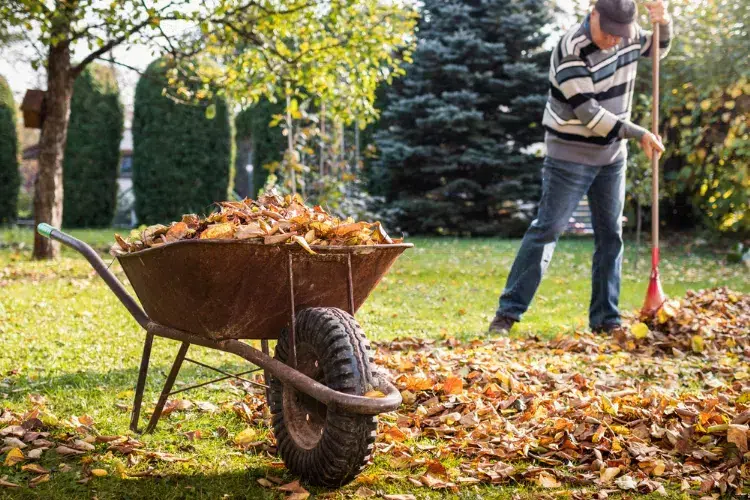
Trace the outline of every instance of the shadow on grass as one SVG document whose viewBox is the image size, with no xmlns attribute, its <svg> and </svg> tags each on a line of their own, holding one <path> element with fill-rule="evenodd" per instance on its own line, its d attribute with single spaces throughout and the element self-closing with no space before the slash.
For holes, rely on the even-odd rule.
<svg viewBox="0 0 750 500">
<path fill-rule="evenodd" d="M 189 498 L 206 498 L 215 499 L 228 498 L 273 499 L 284 498 L 285 494 L 259 485 L 257 480 L 270 475 L 284 478 L 286 483 L 294 480 L 286 471 L 267 467 L 255 467 L 251 465 L 247 470 L 226 473 L 208 474 L 203 473 L 187 474 L 171 474 L 160 477 L 121 478 L 113 474 L 99 478 L 94 478 L 86 484 L 77 483 L 80 479 L 76 467 L 73 471 L 53 473 L 52 479 L 33 488 L 25 486 L 26 480 L 18 482 L 20 488 L 0 490 L 0 498 L 59 499 L 85 498 L 112 499 L 154 499 L 165 500 Z M 327 490 L 309 488 L 310 492 L 321 493 Z M 15 478 L 9 477 L 10 482 Z"/>
<path fill-rule="evenodd" d="M 105 371 L 88 371 L 84 370 L 49 376 L 36 377 L 32 379 L 25 377 L 5 379 L 9 383 L 9 392 L 3 401 L 20 404 L 28 402 L 28 395 L 33 393 L 53 395 L 60 392 L 71 391 L 89 395 L 97 393 L 101 394 L 100 398 L 105 400 L 128 399 L 131 404 L 139 373 L 139 361 L 134 368 Z M 179 390 L 192 385 L 199 384 L 223 377 L 220 373 L 194 365 L 186 361 L 182 366 L 172 390 Z M 149 366 L 145 389 L 144 404 L 147 403 L 150 395 L 156 397 L 160 394 L 171 367 L 160 363 Z M 239 373 L 258 368 L 237 357 L 237 363 L 226 362 L 213 366 L 227 373 Z M 115 395 L 131 391 L 127 397 L 116 398 Z M 262 374 L 262 369 L 244 376 L 249 378 L 256 374 Z M 185 391 L 181 396 L 175 395 L 176 398 L 187 397 L 192 391 Z M 214 383 L 219 384 L 227 383 L 231 379 L 225 379 Z"/>
</svg>

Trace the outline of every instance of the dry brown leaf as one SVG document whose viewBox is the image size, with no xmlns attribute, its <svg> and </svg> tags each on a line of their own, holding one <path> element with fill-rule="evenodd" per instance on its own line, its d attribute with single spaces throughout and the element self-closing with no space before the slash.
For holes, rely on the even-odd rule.
<svg viewBox="0 0 750 500">
<path fill-rule="evenodd" d="M 276 486 L 276 485 L 267 479 L 263 478 L 260 478 L 256 481 L 262 486 L 268 488 L 272 488 Z"/>
<path fill-rule="evenodd" d="M 296 232 L 291 232 L 289 233 L 281 234 L 270 236 L 266 236 L 264 239 L 264 244 L 268 245 L 281 243 L 291 238 L 297 234 Z"/>
<path fill-rule="evenodd" d="M 746 425 L 729 424 L 727 431 L 727 441 L 736 445 L 742 454 L 748 452 L 748 432 L 750 432 L 750 427 Z"/>
<path fill-rule="evenodd" d="M 603 484 L 607 484 L 611 482 L 621 471 L 620 467 L 608 467 L 601 470 L 600 473 L 600 482 Z"/>
<path fill-rule="evenodd" d="M 356 497 L 361 498 L 368 498 L 376 496 L 376 492 L 373 490 L 363 486 L 361 486 L 354 493 Z"/>
<path fill-rule="evenodd" d="M 539 473 L 536 479 L 539 485 L 545 488 L 557 488 L 561 486 L 561 484 L 554 475 L 545 471 Z"/>
<path fill-rule="evenodd" d="M 463 391 L 463 379 L 456 377 L 451 376 L 446 379 L 443 384 L 443 391 L 447 394 L 461 394 Z"/>
<path fill-rule="evenodd" d="M 77 455 L 81 455 L 85 452 L 65 446 L 60 445 L 62 446 L 58 446 L 55 450 L 59 455 L 64 456 Z"/>
<path fill-rule="evenodd" d="M 37 464 L 29 464 L 22 466 L 21 470 L 24 471 L 31 472 L 37 474 L 48 474 L 50 471 L 44 468 Z"/>
<path fill-rule="evenodd" d="M 219 223 L 208 226 L 200 235 L 200 239 L 231 239 L 234 237 L 235 229 L 235 225 L 231 223 Z"/>
<path fill-rule="evenodd" d="M 20 486 L 16 484 L 8 481 L 3 478 L 0 478 L 0 485 L 1 487 L 12 488 L 16 488 Z"/>
<path fill-rule="evenodd" d="M 29 486 L 33 488 L 42 483 L 47 482 L 51 479 L 49 474 L 44 474 L 46 475 L 41 475 L 34 478 L 29 482 Z"/>
</svg>

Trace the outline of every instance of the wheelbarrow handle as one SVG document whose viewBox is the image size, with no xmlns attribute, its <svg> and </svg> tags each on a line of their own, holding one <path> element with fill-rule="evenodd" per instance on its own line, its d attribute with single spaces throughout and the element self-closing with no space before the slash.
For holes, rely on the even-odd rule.
<svg viewBox="0 0 750 500">
<path fill-rule="evenodd" d="M 136 301 L 126 290 L 122 284 L 113 273 L 109 270 L 107 265 L 99 256 L 96 251 L 83 241 L 77 239 L 46 223 L 42 223 L 37 226 L 37 232 L 44 237 L 58 241 L 67 246 L 77 251 L 84 256 L 95 270 L 126 308 L 138 323 L 145 329 L 150 320 L 146 314 Z"/>
</svg>

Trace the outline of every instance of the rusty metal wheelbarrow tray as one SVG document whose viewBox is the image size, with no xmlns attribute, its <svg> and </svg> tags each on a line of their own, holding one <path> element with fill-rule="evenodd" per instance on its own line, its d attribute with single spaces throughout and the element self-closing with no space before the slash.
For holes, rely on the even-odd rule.
<svg viewBox="0 0 750 500">
<path fill-rule="evenodd" d="M 285 325 L 289 327 L 294 346 L 294 312 L 313 306 L 337 307 L 354 313 L 401 253 L 412 245 L 408 244 L 361 247 L 317 247 L 318 255 L 311 255 L 289 245 L 269 246 L 229 241 L 178 242 L 120 257 L 120 261 L 145 309 L 141 307 L 89 245 L 47 224 L 40 224 L 37 229 L 40 234 L 69 246 L 83 255 L 135 319 L 147 332 L 144 345 L 130 428 L 136 432 L 154 335 L 182 342 L 146 432 L 154 430 L 184 359 L 201 365 L 186 356 L 189 345 L 194 344 L 235 354 L 275 376 L 284 384 L 312 397 L 329 408 L 355 414 L 372 415 L 394 410 L 401 404 L 401 394 L 381 373 L 376 373 L 374 390 L 380 391 L 384 397 L 366 397 L 336 391 L 296 370 L 294 358 L 290 366 L 269 356 L 267 339 L 277 338 Z M 263 351 L 256 349 L 239 339 L 262 339 Z M 246 379 L 202 364 L 223 374 L 220 380 L 232 377 Z"/>
<path fill-rule="evenodd" d="M 295 310 L 310 307 L 336 307 L 354 314 L 400 254 L 411 244 L 344 247 L 314 247 L 315 256 L 296 245 L 265 245 L 245 240 L 185 240 L 117 257 L 149 318 L 159 324 L 217 340 L 234 339 L 276 339 L 290 320 L 291 310 L 290 283 L 293 288 Z"/>
</svg>

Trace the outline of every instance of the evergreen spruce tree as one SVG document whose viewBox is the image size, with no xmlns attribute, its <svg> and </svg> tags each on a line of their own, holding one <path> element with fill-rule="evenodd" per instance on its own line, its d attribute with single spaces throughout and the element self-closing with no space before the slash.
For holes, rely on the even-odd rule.
<svg viewBox="0 0 750 500">
<path fill-rule="evenodd" d="M 549 21 L 548 7 L 544 0 L 426 0 L 420 24 L 418 46 L 406 75 L 389 90 L 376 139 L 380 157 L 372 172 L 400 213 L 398 222 L 403 230 L 420 233 L 496 235 L 514 235 L 522 232 L 530 220 L 539 196 L 540 159 L 521 152 L 526 146 L 543 140 L 541 121 L 546 98 L 548 54 L 540 51 L 545 38 L 541 30 Z"/>
<path fill-rule="evenodd" d="M 145 224 L 164 223 L 179 219 L 183 213 L 205 214 L 211 211 L 213 202 L 227 199 L 233 167 L 233 127 L 225 100 L 216 97 L 196 103 L 182 103 L 162 93 L 167 84 L 168 59 L 158 59 L 150 65 L 136 87 L 133 124 L 133 177 L 136 213 L 139 223 Z M 212 115 L 207 117 L 210 105 L 214 106 Z"/>
<path fill-rule="evenodd" d="M 103 65 L 90 65 L 75 79 L 63 167 L 63 226 L 68 227 L 106 227 L 111 224 L 116 207 L 117 184 L 120 156 L 120 144 L 122 139 L 124 123 L 123 109 L 119 95 L 119 90 L 113 69 Z"/>
<path fill-rule="evenodd" d="M 17 206 L 20 183 L 20 177 L 18 159 L 18 140 L 16 128 L 16 108 L 12 92 L 5 79 L 0 76 L 0 223 L 15 222 L 17 211 Z"/>
</svg>

